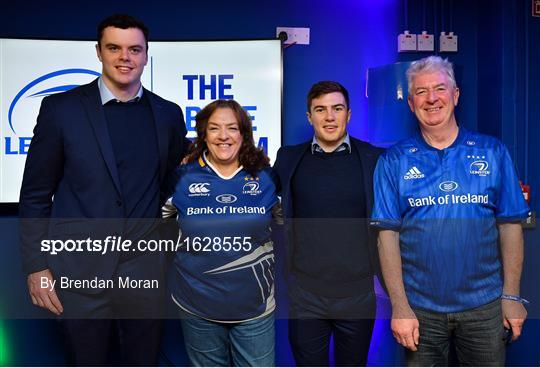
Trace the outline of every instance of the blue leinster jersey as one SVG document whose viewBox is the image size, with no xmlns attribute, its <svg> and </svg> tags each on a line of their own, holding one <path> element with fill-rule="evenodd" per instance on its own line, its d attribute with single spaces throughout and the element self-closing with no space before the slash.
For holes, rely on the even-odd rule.
<svg viewBox="0 0 540 368">
<path fill-rule="evenodd" d="M 178 212 L 181 231 L 182 246 L 177 253 L 174 263 L 175 273 L 172 282 L 172 294 L 174 301 L 187 311 L 200 317 L 212 320 L 226 322 L 244 321 L 262 316 L 273 311 L 275 307 L 274 296 L 274 256 L 273 247 L 270 237 L 271 209 L 277 202 L 275 187 L 268 170 L 264 170 L 253 176 L 241 168 L 229 178 L 222 177 L 202 158 L 181 168 L 180 179 L 176 186 L 172 201 Z"/>
<path fill-rule="evenodd" d="M 502 281 L 497 222 L 517 221 L 527 216 L 528 208 L 524 200 L 511 159 L 504 145 L 496 139 L 460 128 L 456 141 L 449 148 L 438 150 L 428 145 L 420 134 L 398 143 L 387 151 L 379 160 L 376 168 L 374 181 L 375 201 L 372 224 L 381 228 L 399 231 L 404 283 L 409 303 L 414 307 L 444 313 L 461 311 L 477 307 L 498 298 L 502 292 Z"/>
</svg>

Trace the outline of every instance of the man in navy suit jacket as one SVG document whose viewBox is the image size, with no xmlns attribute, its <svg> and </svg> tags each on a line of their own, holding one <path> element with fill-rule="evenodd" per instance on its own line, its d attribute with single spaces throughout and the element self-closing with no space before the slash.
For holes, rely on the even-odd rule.
<svg viewBox="0 0 540 368">
<path fill-rule="evenodd" d="M 185 123 L 179 106 L 163 99 L 142 87 L 141 76 L 147 62 L 148 30 L 143 23 L 127 15 L 117 14 L 104 19 L 98 27 L 97 55 L 102 64 L 102 76 L 93 82 L 43 99 L 27 158 L 20 197 L 21 245 L 24 271 L 28 274 L 29 292 L 33 303 L 62 317 L 70 360 L 69 365 L 108 365 L 108 350 L 112 331 L 119 331 L 122 365 L 156 365 L 160 333 L 160 315 L 164 290 L 165 256 L 157 252 L 149 253 L 131 248 L 127 251 L 112 251 L 110 241 L 107 252 L 91 252 L 84 243 L 80 251 L 60 251 L 56 254 L 42 247 L 42 240 L 105 240 L 107 236 L 133 240 L 159 238 L 158 220 L 161 206 L 171 186 L 168 179 L 181 160 L 187 144 Z M 118 284 L 120 280 L 131 283 L 128 288 Z"/>
<path fill-rule="evenodd" d="M 347 127 L 350 117 L 349 99 L 347 90 L 337 82 L 323 81 L 312 86 L 307 99 L 307 117 L 314 130 L 314 136 L 311 141 L 295 146 L 281 148 L 278 152 L 274 168 L 280 182 L 285 228 L 290 305 L 289 338 L 297 366 L 329 366 L 329 337 L 333 335 L 336 366 L 359 366 L 366 365 L 375 315 L 375 298 L 373 277 L 380 270 L 375 239 L 370 232 L 368 223 L 373 203 L 373 173 L 378 157 L 382 150 L 348 135 Z"/>
</svg>

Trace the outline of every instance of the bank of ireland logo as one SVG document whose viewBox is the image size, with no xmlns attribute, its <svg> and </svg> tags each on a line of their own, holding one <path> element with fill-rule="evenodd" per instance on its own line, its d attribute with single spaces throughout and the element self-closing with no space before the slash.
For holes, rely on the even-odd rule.
<svg viewBox="0 0 540 368">
<path fill-rule="evenodd" d="M 29 83 L 19 91 L 12 101 L 8 111 L 8 123 L 12 132 L 16 134 L 16 122 L 14 119 L 14 113 L 16 109 L 20 105 L 27 99 L 38 98 L 58 93 L 67 91 L 80 85 L 74 83 L 74 79 L 80 79 L 81 75 L 85 77 L 92 76 L 92 78 L 100 76 L 100 73 L 87 69 L 64 69 L 49 73 L 39 77 Z M 70 75 L 71 82 L 66 78 L 60 78 L 67 75 Z M 88 82 L 87 77 L 84 82 Z"/>
<path fill-rule="evenodd" d="M 210 183 L 205 182 L 207 183 L 193 183 L 189 185 L 188 189 L 189 193 L 188 195 L 189 197 L 200 196 L 210 196 L 210 188 L 209 190 Z"/>
<path fill-rule="evenodd" d="M 470 174 L 475 175 L 482 176 L 486 176 L 490 174 L 488 162 L 485 160 L 485 156 L 480 156 L 468 155 L 467 158 L 472 159 L 476 159 L 470 165 Z"/>
<path fill-rule="evenodd" d="M 459 186 L 456 182 L 452 181 L 446 181 L 439 184 L 439 189 L 446 192 L 450 192 L 456 190 Z"/>
<path fill-rule="evenodd" d="M 231 194 L 222 194 L 216 197 L 216 201 L 223 204 L 228 204 L 236 202 L 237 198 L 237 197 Z"/>
</svg>

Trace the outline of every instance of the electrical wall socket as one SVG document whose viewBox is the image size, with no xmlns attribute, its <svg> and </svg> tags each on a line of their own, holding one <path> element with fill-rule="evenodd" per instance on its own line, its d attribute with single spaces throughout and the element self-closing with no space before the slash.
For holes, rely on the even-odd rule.
<svg viewBox="0 0 540 368">
<path fill-rule="evenodd" d="M 532 16 L 535 17 L 540 17 L 540 0 L 534 0 L 532 3 Z"/>
<path fill-rule="evenodd" d="M 417 50 L 420 51 L 434 51 L 434 35 L 430 34 L 427 34 L 427 31 L 422 31 L 422 34 L 417 35 Z"/>
<path fill-rule="evenodd" d="M 276 37 L 278 37 L 281 32 L 287 32 L 287 40 L 283 44 L 293 44 L 309 45 L 310 41 L 310 28 L 305 28 L 283 27 L 276 27 Z"/>
<path fill-rule="evenodd" d="M 406 52 L 417 51 L 417 38 L 415 34 L 410 34 L 409 30 L 405 30 L 403 34 L 398 35 L 398 52 Z"/>
<path fill-rule="evenodd" d="M 448 35 L 444 32 L 441 32 L 440 39 L 440 52 L 457 52 L 458 50 L 458 36 L 451 32 L 450 31 Z"/>
</svg>

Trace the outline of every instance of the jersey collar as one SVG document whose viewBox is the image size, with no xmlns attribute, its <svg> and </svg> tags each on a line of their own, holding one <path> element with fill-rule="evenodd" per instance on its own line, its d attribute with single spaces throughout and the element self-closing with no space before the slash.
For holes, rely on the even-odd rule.
<svg viewBox="0 0 540 368">
<path fill-rule="evenodd" d="M 234 178 L 239 172 L 243 170 L 243 166 L 241 165 L 229 176 L 223 176 L 218 170 L 218 169 L 213 166 L 209 161 L 206 156 L 206 151 L 204 151 L 202 157 L 199 158 L 199 165 L 202 167 L 207 166 L 213 170 L 221 179 L 228 180 Z"/>
<path fill-rule="evenodd" d="M 452 144 L 443 150 L 452 149 L 456 147 L 464 141 L 467 135 L 467 131 L 464 127 L 460 126 L 459 127 L 458 134 L 456 138 Z M 419 129 L 415 134 L 415 138 L 419 145 L 423 148 L 428 150 L 437 151 L 442 151 L 428 144 L 425 140 Z"/>
</svg>

